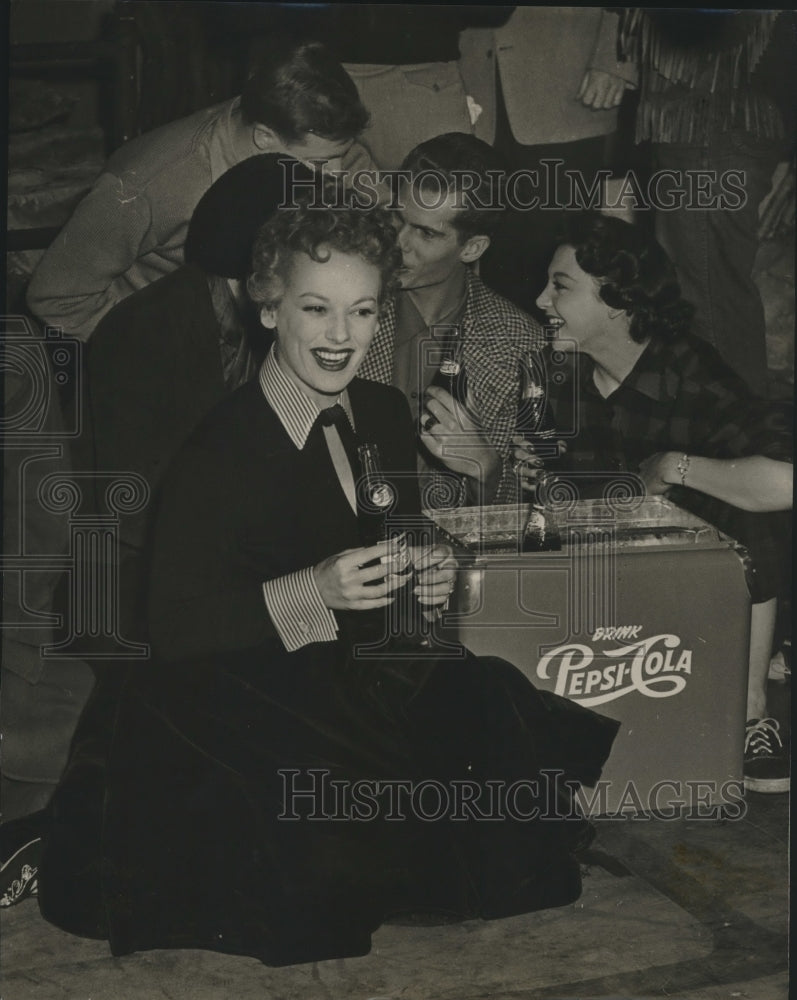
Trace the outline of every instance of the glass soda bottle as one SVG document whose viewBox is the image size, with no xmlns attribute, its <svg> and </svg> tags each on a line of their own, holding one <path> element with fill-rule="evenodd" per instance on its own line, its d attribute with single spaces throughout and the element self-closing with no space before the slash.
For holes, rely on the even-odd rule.
<svg viewBox="0 0 797 1000">
<path fill-rule="evenodd" d="M 463 353 L 464 340 L 461 326 L 446 327 L 447 334 L 442 351 L 438 368 L 430 382 L 430 386 L 435 386 L 443 389 L 450 394 L 455 401 L 464 407 L 467 407 L 467 375 L 464 364 Z M 427 430 L 438 423 L 438 419 L 426 411 L 421 414 L 422 429 Z"/>
<path fill-rule="evenodd" d="M 374 444 L 362 444 L 357 447 L 361 474 L 357 487 L 357 513 L 361 539 L 363 546 L 370 546 L 387 539 L 387 516 L 395 506 L 396 500 L 395 491 L 383 472 L 378 447 Z"/>
<path fill-rule="evenodd" d="M 517 425 L 517 433 L 532 445 L 536 455 L 548 465 L 559 456 L 558 435 L 548 398 L 546 373 L 542 356 L 537 351 L 526 354 L 521 360 L 521 381 Z M 541 506 L 537 499 L 530 503 L 522 541 L 522 551 L 527 552 L 557 550 L 561 548 L 560 534 L 552 513 Z"/>
<path fill-rule="evenodd" d="M 397 498 L 395 489 L 383 471 L 378 446 L 374 444 L 365 443 L 358 446 L 358 457 L 360 468 L 360 477 L 357 487 L 357 514 L 361 541 L 364 546 L 371 546 L 383 541 L 394 539 L 399 553 L 398 565 L 394 566 L 394 572 L 404 573 L 410 565 L 408 544 L 405 532 L 397 528 L 391 529 L 389 525 L 389 515 L 396 505 Z"/>
<path fill-rule="evenodd" d="M 517 433 L 523 436 L 533 447 L 536 454 L 543 460 L 556 458 L 559 453 L 556 427 L 548 399 L 546 374 L 543 360 L 539 352 L 530 352 L 521 358 L 520 398 L 518 406 Z"/>
</svg>

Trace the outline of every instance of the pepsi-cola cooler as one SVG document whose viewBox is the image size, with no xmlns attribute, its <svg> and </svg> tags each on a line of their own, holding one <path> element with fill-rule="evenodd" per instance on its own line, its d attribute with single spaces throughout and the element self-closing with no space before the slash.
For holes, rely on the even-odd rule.
<svg viewBox="0 0 797 1000">
<path fill-rule="evenodd" d="M 460 560 L 458 581 L 440 636 L 457 639 L 475 653 L 501 656 L 521 669 L 538 688 L 549 690 L 622 723 L 600 783 L 579 793 L 583 805 L 590 814 L 655 813 L 666 815 L 714 815 L 722 806 L 727 816 L 741 808 L 743 743 L 750 622 L 749 563 L 745 550 L 721 532 L 665 499 L 636 497 L 627 500 L 575 501 L 543 511 L 514 505 L 429 512 L 442 534 L 456 545 Z"/>
</svg>

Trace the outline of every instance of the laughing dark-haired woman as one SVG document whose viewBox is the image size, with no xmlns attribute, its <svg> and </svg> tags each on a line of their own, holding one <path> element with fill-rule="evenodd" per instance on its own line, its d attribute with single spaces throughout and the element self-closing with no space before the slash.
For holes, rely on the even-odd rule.
<svg viewBox="0 0 797 1000">
<path fill-rule="evenodd" d="M 777 597 L 788 589 L 788 520 L 776 513 L 792 509 L 792 447 L 790 414 L 753 395 L 746 384 L 720 357 L 716 350 L 690 332 L 693 307 L 682 298 L 672 262 L 653 236 L 642 227 L 594 212 L 574 214 L 548 269 L 548 283 L 536 301 L 553 331 L 553 347 L 580 356 L 568 379 L 549 388 L 553 417 L 578 412 L 580 428 L 555 466 L 561 470 L 604 473 L 625 470 L 639 473 L 649 495 L 665 494 L 747 546 L 754 564 L 745 746 L 745 784 L 749 790 L 781 793 L 789 788 L 789 758 L 776 722 L 767 712 L 766 685 L 774 632 Z M 542 464 L 519 439 L 515 454 L 527 489 L 535 488 Z"/>
</svg>

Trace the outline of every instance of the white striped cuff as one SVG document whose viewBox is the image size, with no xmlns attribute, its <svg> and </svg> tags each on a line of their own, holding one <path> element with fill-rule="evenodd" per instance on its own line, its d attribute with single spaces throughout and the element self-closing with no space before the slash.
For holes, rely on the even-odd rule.
<svg viewBox="0 0 797 1000">
<path fill-rule="evenodd" d="M 333 612 L 326 607 L 316 585 L 312 568 L 307 568 L 263 583 L 263 592 L 268 612 L 287 651 L 293 652 L 310 643 L 335 641 L 337 637 L 337 624 Z"/>
</svg>

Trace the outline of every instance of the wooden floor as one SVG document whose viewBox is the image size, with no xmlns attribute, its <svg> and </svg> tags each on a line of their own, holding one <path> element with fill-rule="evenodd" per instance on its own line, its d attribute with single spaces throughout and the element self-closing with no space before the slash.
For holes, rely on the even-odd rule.
<svg viewBox="0 0 797 1000">
<path fill-rule="evenodd" d="M 582 898 L 570 906 L 509 919 L 430 928 L 388 926 L 374 934 L 372 952 L 368 957 L 271 970 L 254 960 L 194 951 L 149 952 L 114 960 L 103 943 L 74 938 L 43 922 L 33 899 L 2 913 L 2 1000 L 276 1000 L 563 1000 L 608 997 L 629 1000 L 666 997 L 694 1000 L 783 1000 L 787 997 L 788 795 L 749 795 L 746 816 L 735 821 L 638 819 L 597 821 L 598 836 L 586 860 Z"/>
</svg>

